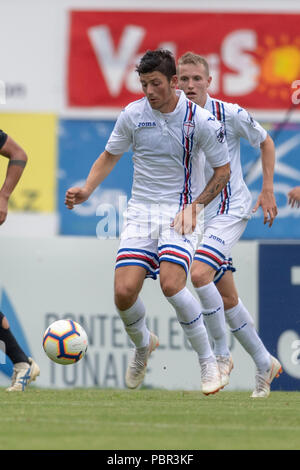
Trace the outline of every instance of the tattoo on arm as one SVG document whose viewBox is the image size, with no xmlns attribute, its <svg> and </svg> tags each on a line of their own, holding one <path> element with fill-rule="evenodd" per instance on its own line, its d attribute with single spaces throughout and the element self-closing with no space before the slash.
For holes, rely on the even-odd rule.
<svg viewBox="0 0 300 470">
<path fill-rule="evenodd" d="M 203 191 L 198 197 L 195 202 L 199 204 L 204 204 L 202 205 L 207 206 L 221 191 L 225 186 L 229 180 L 230 178 L 230 172 L 226 172 L 226 173 L 219 175 L 214 175 L 211 179 L 207 184 Z"/>
</svg>

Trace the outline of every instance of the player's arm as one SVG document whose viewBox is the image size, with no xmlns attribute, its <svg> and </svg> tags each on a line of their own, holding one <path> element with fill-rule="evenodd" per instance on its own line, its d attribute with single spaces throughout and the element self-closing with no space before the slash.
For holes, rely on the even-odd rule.
<svg viewBox="0 0 300 470">
<path fill-rule="evenodd" d="M 27 162 L 27 156 L 24 150 L 9 136 L 7 136 L 5 142 L 0 150 L 0 154 L 5 157 L 9 159 L 6 175 L 4 182 L 0 190 L 0 226 L 6 220 L 8 208 L 8 202 L 11 195 L 21 177 Z"/>
<path fill-rule="evenodd" d="M 233 105 L 232 112 L 232 117 L 235 130 L 237 136 L 247 139 L 253 147 L 259 147 L 262 167 L 263 179 L 263 183 L 261 192 L 253 209 L 255 213 L 261 206 L 264 216 L 264 224 L 268 223 L 270 228 L 271 227 L 277 214 L 277 207 L 274 192 L 273 184 L 275 161 L 275 147 L 272 139 L 257 121 L 255 121 L 249 113 L 245 109 L 241 108 L 237 105 Z"/>
<path fill-rule="evenodd" d="M 199 196 L 182 211 L 177 214 L 171 226 L 174 227 L 177 232 L 186 234 L 191 233 L 195 230 L 197 222 L 197 216 L 201 211 L 205 207 L 217 196 L 226 185 L 230 178 L 230 163 L 227 163 L 219 167 L 213 168 L 214 172 L 211 178 Z"/>
<path fill-rule="evenodd" d="M 88 199 L 92 193 L 103 181 L 110 173 L 113 169 L 120 158 L 121 158 L 122 154 L 114 155 L 105 150 L 97 159 L 93 164 L 91 168 L 85 183 L 84 187 L 73 187 L 67 190 L 65 198 L 65 204 L 69 209 L 73 209 L 74 205 L 82 203 Z"/>
<path fill-rule="evenodd" d="M 292 208 L 296 206 L 297 207 L 299 208 L 300 206 L 300 186 L 296 186 L 298 187 L 294 187 L 288 194 L 288 202 L 291 206 Z"/>
<path fill-rule="evenodd" d="M 207 206 L 221 191 L 225 187 L 228 182 L 230 178 L 230 163 L 226 163 L 226 164 L 219 167 L 213 168 L 213 175 L 205 187 L 203 191 L 196 199 L 193 203 L 195 207 L 200 205 Z"/>
<path fill-rule="evenodd" d="M 132 137 L 131 120 L 124 109 L 119 116 L 113 130 L 107 143 L 104 151 L 93 164 L 86 180 L 85 184 L 82 188 L 74 187 L 67 190 L 65 198 L 65 204 L 69 209 L 73 209 L 74 205 L 82 203 L 88 199 L 92 193 L 110 173 L 122 156 L 129 148 L 132 143 Z"/>
<path fill-rule="evenodd" d="M 254 214 L 260 206 L 263 210 L 264 218 L 264 224 L 268 223 L 269 227 L 271 227 L 278 212 L 274 193 L 274 189 L 273 182 L 274 178 L 275 156 L 275 148 L 274 143 L 272 139 L 268 133 L 266 138 L 260 145 L 261 152 L 261 156 L 263 179 L 263 183 L 261 192 L 258 197 L 257 201 L 253 209 Z"/>
</svg>

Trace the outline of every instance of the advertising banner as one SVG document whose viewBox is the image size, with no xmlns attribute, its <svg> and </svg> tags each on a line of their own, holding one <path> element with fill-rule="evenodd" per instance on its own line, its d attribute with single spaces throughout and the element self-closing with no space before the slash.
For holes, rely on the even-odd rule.
<svg viewBox="0 0 300 470">
<path fill-rule="evenodd" d="M 121 107 L 141 97 L 141 88 L 135 67 L 142 55 L 149 49 L 166 48 L 172 51 L 177 59 L 187 51 L 192 51 L 206 57 L 210 65 L 213 81 L 210 94 L 226 101 L 237 102 L 242 106 L 257 110 L 286 109 L 292 105 L 291 96 L 298 91 L 292 88 L 292 84 L 299 79 L 300 67 L 300 53 L 299 14 L 275 14 L 186 12 L 94 11 L 72 10 L 70 14 L 70 20 L 67 81 L 67 102 L 70 107 Z"/>
<path fill-rule="evenodd" d="M 28 161 L 21 179 L 15 189 L 9 200 L 9 210 L 12 214 L 14 212 L 33 213 L 53 213 L 56 209 L 56 159 L 57 119 L 55 115 L 43 113 L 31 114 L 24 113 L 16 114 L 1 114 L 1 129 L 5 132 L 23 148 L 27 155 Z M 2 157 L 0 160 L 0 187 L 2 186 L 6 173 L 8 159 Z"/>
<path fill-rule="evenodd" d="M 113 171 L 86 203 L 75 207 L 72 211 L 67 210 L 64 204 L 65 192 L 69 187 L 83 184 L 93 163 L 104 148 L 114 125 L 115 120 L 88 120 L 62 119 L 59 124 L 58 156 L 59 161 L 58 196 L 58 208 L 60 224 L 59 233 L 66 235 L 84 235 L 113 238 L 119 236 L 123 212 L 130 197 L 133 173 L 132 150 L 122 156 Z M 274 180 L 274 187 L 278 210 L 278 215 L 272 227 L 263 224 L 263 213 L 261 207 L 249 222 L 241 239 L 300 239 L 300 210 L 289 205 L 287 194 L 295 186 L 299 185 L 300 179 L 300 165 L 299 161 L 300 147 L 300 125 L 296 123 L 283 126 L 278 123 L 262 123 L 274 139 L 276 150 L 276 162 Z M 245 181 L 251 192 L 254 206 L 262 187 L 262 168 L 259 149 L 253 149 L 246 140 L 241 139 L 241 159 Z M 110 218 L 110 233 L 105 225 Z M 112 224 L 112 218 L 117 222 Z"/>
<path fill-rule="evenodd" d="M 284 372 L 278 381 L 274 381 L 272 388 L 276 390 L 299 390 L 300 384 L 300 333 L 299 310 L 300 286 L 300 243 L 283 244 L 262 244 L 259 248 L 259 329 L 262 340 L 270 352 L 280 359 Z"/>
<path fill-rule="evenodd" d="M 132 152 L 125 153 L 119 161 L 113 171 L 93 193 L 87 202 L 77 206 L 71 211 L 67 209 L 64 203 L 66 190 L 74 186 L 83 186 L 93 163 L 104 150 L 108 138 L 114 126 L 115 121 L 79 120 L 66 120 L 60 120 L 59 129 L 60 127 L 58 148 L 59 156 L 58 201 L 59 223 L 59 233 L 65 235 L 81 235 L 96 236 L 100 238 L 116 238 L 119 234 L 122 217 L 131 193 L 133 168 L 131 158 Z"/>
<path fill-rule="evenodd" d="M 297 207 L 293 208 L 288 204 L 288 193 L 294 187 L 300 184 L 300 123 L 293 123 L 282 125 L 279 123 L 262 123 L 263 127 L 268 131 L 274 140 L 276 151 L 276 159 L 274 177 L 274 189 L 278 210 L 278 214 L 271 228 L 263 224 L 263 213 L 261 208 L 254 214 L 243 235 L 243 239 L 300 239 L 300 211 Z M 245 181 L 251 192 L 254 206 L 261 191 L 262 187 L 262 165 L 260 155 L 260 150 L 252 148 L 246 140 L 241 139 L 241 159 Z"/>
</svg>

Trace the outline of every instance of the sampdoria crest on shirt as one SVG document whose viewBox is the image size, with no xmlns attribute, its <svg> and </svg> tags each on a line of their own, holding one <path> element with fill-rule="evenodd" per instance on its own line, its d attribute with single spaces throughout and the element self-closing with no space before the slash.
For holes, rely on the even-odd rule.
<svg viewBox="0 0 300 470">
<path fill-rule="evenodd" d="M 225 128 L 223 124 L 221 126 L 216 132 L 217 139 L 219 143 L 224 143 L 225 141 Z"/>
<path fill-rule="evenodd" d="M 195 125 L 194 121 L 185 121 L 183 124 L 183 128 L 184 136 L 187 138 L 191 138 L 193 136 L 195 129 Z"/>
</svg>

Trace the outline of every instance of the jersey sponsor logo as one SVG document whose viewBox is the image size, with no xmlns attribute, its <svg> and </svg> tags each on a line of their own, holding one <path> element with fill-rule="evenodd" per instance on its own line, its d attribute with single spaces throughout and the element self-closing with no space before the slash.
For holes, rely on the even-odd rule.
<svg viewBox="0 0 300 470">
<path fill-rule="evenodd" d="M 225 245 L 225 241 L 222 239 L 212 234 L 209 236 L 209 238 L 214 240 L 224 245 Z"/>
<path fill-rule="evenodd" d="M 152 121 L 154 122 L 149 121 L 147 122 L 139 122 L 138 124 L 138 128 L 145 128 L 143 127 L 147 128 L 156 127 L 156 122 Z"/>
<path fill-rule="evenodd" d="M 215 117 L 210 117 L 209 116 L 208 121 L 212 120 L 210 121 L 215 121 Z"/>
<path fill-rule="evenodd" d="M 224 143 L 226 139 L 225 138 L 225 129 L 223 124 L 216 132 L 217 139 L 219 143 Z"/>
</svg>

